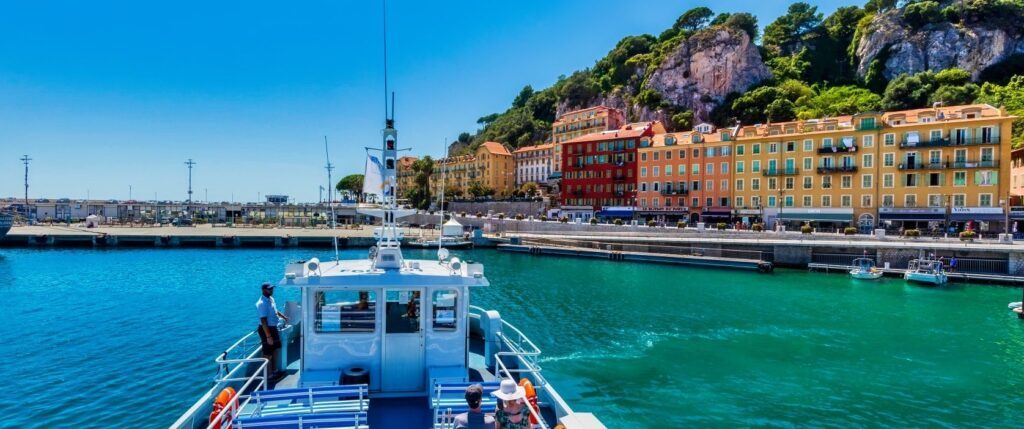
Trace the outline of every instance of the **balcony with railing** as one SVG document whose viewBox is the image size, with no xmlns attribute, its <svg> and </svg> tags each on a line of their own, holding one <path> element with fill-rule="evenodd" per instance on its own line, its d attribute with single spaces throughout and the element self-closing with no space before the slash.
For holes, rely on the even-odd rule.
<svg viewBox="0 0 1024 429">
<path fill-rule="evenodd" d="M 943 147 L 951 145 L 950 139 L 946 138 L 939 138 L 937 139 L 932 139 L 915 142 L 910 142 L 905 139 L 899 144 L 899 148 L 920 148 L 939 147 Z"/>
<path fill-rule="evenodd" d="M 901 163 L 896 167 L 902 170 L 941 170 L 945 168 L 949 168 L 949 163 L 937 162 L 939 163 Z"/>
<path fill-rule="evenodd" d="M 821 165 L 817 167 L 817 173 L 820 174 L 845 173 L 854 173 L 858 171 L 858 167 L 855 165 Z"/>
<path fill-rule="evenodd" d="M 834 146 L 821 147 L 817 151 L 818 154 L 843 153 L 855 152 L 857 150 L 857 146 L 852 146 L 836 145 Z"/>
<path fill-rule="evenodd" d="M 1000 139 L 999 136 L 980 136 L 982 137 L 969 138 L 965 139 L 953 140 L 952 145 L 996 145 L 1000 143 Z"/>
<path fill-rule="evenodd" d="M 762 170 L 763 176 L 780 176 L 799 175 L 800 173 L 798 168 L 786 168 L 782 169 L 766 169 Z"/>
<path fill-rule="evenodd" d="M 953 168 L 997 168 L 999 165 L 998 161 L 994 160 L 983 160 L 979 161 L 975 160 L 963 160 L 959 161 L 953 161 Z"/>
<path fill-rule="evenodd" d="M 619 182 L 626 180 L 626 177 L 627 176 L 619 174 L 621 175 L 615 175 L 613 178 L 614 181 Z"/>
<path fill-rule="evenodd" d="M 663 188 L 660 192 L 661 194 L 666 196 L 675 195 L 688 195 L 690 190 L 686 189 Z"/>
</svg>

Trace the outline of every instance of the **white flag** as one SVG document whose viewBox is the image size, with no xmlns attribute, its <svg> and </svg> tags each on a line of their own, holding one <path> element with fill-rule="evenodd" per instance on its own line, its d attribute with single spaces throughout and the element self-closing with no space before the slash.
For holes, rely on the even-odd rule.
<svg viewBox="0 0 1024 429">
<path fill-rule="evenodd" d="M 366 197 L 376 194 L 377 200 L 382 200 L 384 195 L 383 168 L 378 158 L 372 155 L 368 154 L 366 164 L 363 185 L 363 192 Z"/>
</svg>

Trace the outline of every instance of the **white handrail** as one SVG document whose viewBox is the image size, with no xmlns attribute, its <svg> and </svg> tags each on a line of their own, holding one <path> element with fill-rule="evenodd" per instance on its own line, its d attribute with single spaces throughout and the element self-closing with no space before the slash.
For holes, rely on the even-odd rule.
<svg viewBox="0 0 1024 429">
<path fill-rule="evenodd" d="M 229 401 L 229 405 L 222 409 L 212 418 L 208 424 L 207 429 L 222 429 L 226 422 L 229 428 L 232 422 L 237 418 L 239 411 L 249 404 L 252 399 L 252 394 L 247 394 L 243 395 L 242 392 L 250 391 L 249 389 L 253 387 L 253 391 L 266 389 L 267 379 L 267 368 L 269 361 L 264 358 L 253 358 L 249 359 L 237 359 L 225 361 L 225 363 L 260 363 L 255 373 L 251 376 L 245 378 L 233 379 L 224 379 L 223 382 L 247 380 L 240 388 L 236 390 L 236 396 Z M 255 380 L 260 380 L 256 386 L 251 385 Z M 225 420 L 225 412 L 229 412 L 229 418 Z M 244 401 L 240 404 L 238 399 L 244 397 Z"/>
</svg>

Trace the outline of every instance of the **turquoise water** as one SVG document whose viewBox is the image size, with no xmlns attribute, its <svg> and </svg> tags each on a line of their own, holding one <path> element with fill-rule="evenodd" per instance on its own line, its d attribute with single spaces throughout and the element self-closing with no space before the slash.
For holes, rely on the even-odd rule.
<svg viewBox="0 0 1024 429">
<path fill-rule="evenodd" d="M 463 255 L 486 263 L 492 287 L 474 294 L 473 304 L 498 309 L 544 350 L 543 371 L 575 410 L 595 412 L 609 428 L 655 428 L 688 426 L 863 427 L 1018 427 L 1024 416 L 1024 323 L 1007 313 L 1006 302 L 1020 300 L 1020 288 L 958 284 L 936 289 L 906 285 L 903 281 L 855 282 L 845 276 L 782 270 L 772 275 L 475 251 Z M 312 250 L 121 249 L 112 251 L 1 249 L 0 254 L 0 287 L 7 316 L 7 340 L 0 343 L 0 378 L 7 389 L 0 397 L 1 427 L 166 427 L 201 394 L 214 374 L 213 357 L 252 328 L 259 282 L 280 278 L 285 262 L 318 254 L 327 259 L 330 253 Z M 345 257 L 362 257 L 366 250 L 352 250 Z"/>
</svg>

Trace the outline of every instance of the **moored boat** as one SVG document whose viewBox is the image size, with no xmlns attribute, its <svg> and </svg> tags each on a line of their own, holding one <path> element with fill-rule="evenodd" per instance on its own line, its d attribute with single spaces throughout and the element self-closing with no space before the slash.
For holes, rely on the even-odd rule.
<svg viewBox="0 0 1024 429">
<path fill-rule="evenodd" d="M 9 232 L 13 225 L 13 221 L 14 217 L 12 213 L 0 212 L 0 240 Z"/>
<path fill-rule="evenodd" d="M 922 258 L 918 259 L 914 259 L 910 261 L 904 275 L 905 280 L 918 283 L 934 285 L 940 285 L 945 284 L 948 280 L 947 276 L 943 268 L 941 261 L 928 258 Z"/>
<path fill-rule="evenodd" d="M 270 359 L 263 358 L 263 346 L 255 330 L 243 336 L 214 360 L 218 372 L 211 387 L 170 427 L 175 428 L 370 428 L 374 429 L 451 428 L 455 415 L 468 410 L 465 392 L 470 384 L 480 384 L 483 391 L 482 410 L 490 414 L 497 413 L 498 398 L 513 392 L 533 392 L 533 396 L 519 397 L 535 427 L 549 429 L 559 425 L 566 429 L 605 428 L 592 414 L 574 412 L 543 375 L 538 361 L 541 351 L 524 333 L 502 318 L 497 311 L 469 305 L 471 290 L 490 286 L 482 264 L 450 258 L 446 249 L 440 248 L 437 259 L 415 260 L 403 258 L 400 231 L 395 220 L 415 213 L 395 205 L 397 137 L 393 119 L 387 119 L 380 159 L 369 157 L 363 193 L 376 195 L 383 205 L 375 208 L 359 207 L 358 212 L 382 219 L 382 225 L 375 233 L 378 242 L 365 259 L 322 261 L 315 258 L 288 264 L 278 287 L 298 290 L 299 300 L 284 303 L 285 324 L 279 326 L 280 344 Z"/>
<path fill-rule="evenodd" d="M 883 271 L 875 266 L 874 260 L 870 258 L 858 258 L 853 260 L 852 264 L 854 268 L 849 271 L 852 278 L 859 279 L 863 279 L 872 280 L 880 278 L 884 275 Z"/>
</svg>

